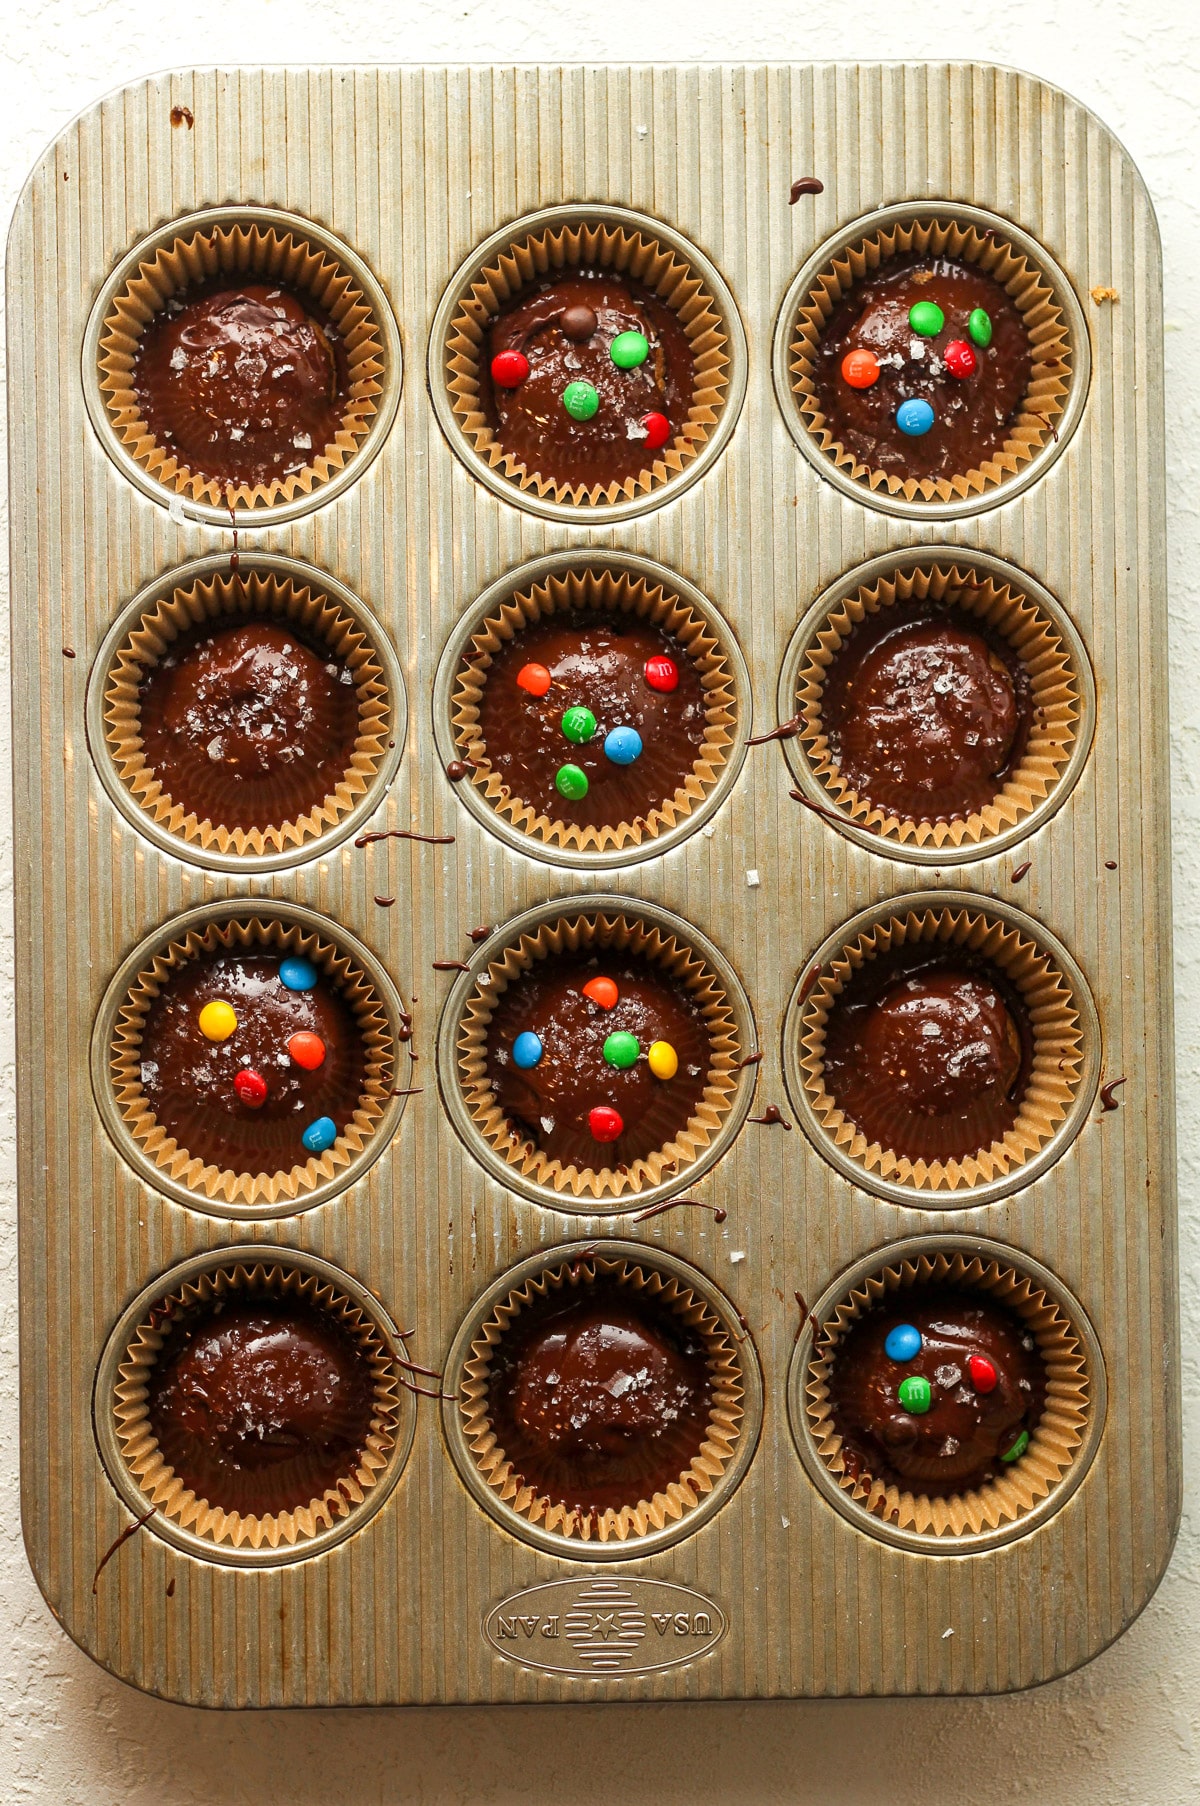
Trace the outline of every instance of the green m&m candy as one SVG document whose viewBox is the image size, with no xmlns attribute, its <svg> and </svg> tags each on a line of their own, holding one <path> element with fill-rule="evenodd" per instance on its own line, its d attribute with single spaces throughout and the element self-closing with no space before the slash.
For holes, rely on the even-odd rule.
<svg viewBox="0 0 1200 1806">
<path fill-rule="evenodd" d="M 986 310 L 982 308 L 975 308 L 969 315 L 967 327 L 970 338 L 978 347 L 985 348 L 990 345 L 993 334 L 992 322 Z"/>
<path fill-rule="evenodd" d="M 614 338 L 610 347 L 610 355 L 614 364 L 621 369 L 632 369 L 638 367 L 645 362 L 649 354 L 649 343 L 645 336 L 638 331 L 630 330 L 621 333 Z"/>
<path fill-rule="evenodd" d="M 909 1375 L 900 1384 L 897 1394 L 898 1402 L 905 1411 L 915 1415 L 921 1415 L 929 1411 L 932 1401 L 932 1389 L 928 1379 L 920 1375 Z"/>
<path fill-rule="evenodd" d="M 1016 1461 L 1024 1454 L 1030 1443 L 1030 1436 L 1028 1430 L 1023 1429 L 1011 1446 L 1001 1457 L 1003 1463 L 1010 1464 Z"/>
<path fill-rule="evenodd" d="M 576 745 L 587 743 L 597 732 L 597 720 L 592 711 L 584 705 L 576 705 L 568 708 L 564 713 L 561 720 L 562 731 L 566 738 Z"/>
<path fill-rule="evenodd" d="M 640 1052 L 639 1043 L 633 1034 L 623 1031 L 617 1031 L 607 1037 L 603 1046 L 603 1057 L 608 1064 L 620 1070 L 628 1069 L 636 1063 Z"/>
<path fill-rule="evenodd" d="M 594 386 L 586 381 L 572 381 L 563 391 L 562 402 L 567 413 L 576 421 L 585 422 L 594 417 L 599 407 L 599 395 Z"/>
<path fill-rule="evenodd" d="M 580 801 L 587 795 L 589 787 L 588 778 L 582 769 L 568 762 L 559 768 L 555 777 L 555 786 L 559 793 L 569 801 Z"/>
<path fill-rule="evenodd" d="M 943 329 L 945 318 L 943 311 L 936 303 L 929 301 L 918 301 L 910 308 L 909 323 L 913 331 L 923 337 L 934 337 Z"/>
</svg>

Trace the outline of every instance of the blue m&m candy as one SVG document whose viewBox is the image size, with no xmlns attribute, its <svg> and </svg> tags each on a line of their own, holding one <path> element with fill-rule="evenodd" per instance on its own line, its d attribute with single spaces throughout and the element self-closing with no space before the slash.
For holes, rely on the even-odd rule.
<svg viewBox="0 0 1200 1806">
<path fill-rule="evenodd" d="M 920 398 L 911 398 L 901 403 L 896 412 L 896 424 L 905 435 L 917 437 L 925 435 L 933 426 L 935 418 L 934 410 L 928 401 Z"/>
<path fill-rule="evenodd" d="M 887 1336 L 885 1343 L 885 1351 L 889 1359 L 898 1362 L 910 1361 L 918 1354 L 922 1346 L 922 1338 L 920 1332 L 912 1324 L 900 1324 L 893 1327 Z"/>
<path fill-rule="evenodd" d="M 332 1147 L 337 1138 L 337 1129 L 333 1120 L 326 1115 L 317 1119 L 306 1128 L 301 1137 L 304 1147 L 311 1153 L 320 1154 Z"/>
<path fill-rule="evenodd" d="M 513 1060 L 518 1068 L 527 1069 L 535 1067 L 543 1057 L 543 1043 L 537 1035 L 530 1031 L 524 1031 L 517 1036 L 513 1045 Z"/>
<path fill-rule="evenodd" d="M 611 762 L 621 766 L 632 764 L 642 755 L 643 743 L 641 737 L 634 728 L 627 726 L 618 726 L 609 731 L 604 740 L 604 753 Z"/>
<path fill-rule="evenodd" d="M 286 959 L 280 964 L 279 975 L 285 987 L 292 991 L 301 992 L 312 990 L 318 984 L 319 974 L 315 965 L 306 958 L 294 956 Z"/>
</svg>

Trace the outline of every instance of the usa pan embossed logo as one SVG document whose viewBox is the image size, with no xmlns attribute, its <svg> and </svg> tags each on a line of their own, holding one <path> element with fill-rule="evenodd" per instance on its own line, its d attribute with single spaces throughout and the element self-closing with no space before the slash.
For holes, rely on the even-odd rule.
<svg viewBox="0 0 1200 1806">
<path fill-rule="evenodd" d="M 715 1603 L 689 1588 L 658 1580 L 639 1578 L 580 1578 L 542 1583 L 518 1592 L 491 1608 L 484 1621 L 484 1634 L 497 1653 L 520 1664 L 552 1674 L 605 1678 L 653 1672 L 694 1661 L 714 1650 L 726 1630 L 726 1616 Z"/>
</svg>

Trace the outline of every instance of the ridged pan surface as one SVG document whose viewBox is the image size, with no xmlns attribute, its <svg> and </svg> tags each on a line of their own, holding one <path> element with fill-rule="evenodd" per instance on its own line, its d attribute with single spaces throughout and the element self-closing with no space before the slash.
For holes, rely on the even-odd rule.
<svg viewBox="0 0 1200 1806">
<path fill-rule="evenodd" d="M 16 778 L 23 1516 L 31 1562 L 56 1617 L 97 1662 L 137 1686 L 187 1703 L 244 1706 L 1000 1692 L 1070 1671 L 1122 1632 L 1149 1597 L 1168 1559 L 1179 1510 L 1160 273 L 1156 223 L 1139 174 L 1103 124 L 1054 88 L 1005 69 L 959 65 L 406 69 L 191 70 L 130 86 L 81 115 L 39 161 L 18 207 L 9 248 L 9 366 Z M 115 1325 L 153 1279 L 212 1248 L 263 1243 L 309 1251 L 371 1290 L 417 1364 L 441 1370 L 469 1313 L 504 1273 L 542 1251 L 601 1237 L 682 1260 L 740 1312 L 762 1375 L 763 1426 L 741 1482 L 692 1534 L 606 1564 L 541 1549 L 480 1507 L 448 1457 L 439 1403 L 418 1398 L 413 1448 L 386 1500 L 355 1534 L 288 1562 L 238 1565 L 139 1528 L 107 1474 L 101 1360 Z M 404 380 L 392 429 L 332 499 L 240 533 L 241 559 L 270 551 L 329 574 L 364 603 L 396 648 L 409 704 L 403 760 L 368 828 L 454 839 L 344 841 L 257 876 L 201 868 L 142 833 L 113 802 L 88 751 L 88 676 L 112 623 L 138 593 L 188 561 L 231 551 L 231 532 L 145 493 L 110 457 L 88 417 L 83 347 L 95 298 L 132 246 L 176 218 L 241 202 L 300 215 L 348 246 L 378 282 L 399 328 Z M 776 724 L 779 673 L 797 626 L 816 599 L 856 566 L 920 542 L 982 551 L 1043 585 L 1077 627 L 1096 681 L 1094 741 L 1067 800 L 1003 854 L 938 867 L 860 845 L 789 795 L 795 780 L 777 743 L 752 747 L 730 792 L 701 830 L 631 867 L 564 869 L 505 844 L 462 804 L 437 752 L 430 701 L 441 654 L 463 613 L 507 573 L 571 545 L 629 550 L 696 587 L 730 627 L 748 667 L 755 735 Z M 761 1058 L 752 1117 L 774 1103 L 793 1127 L 747 1122 L 693 1191 L 708 1209 L 581 1214 L 532 1202 L 489 1175 L 445 1112 L 436 1064 L 440 1014 L 471 933 L 593 889 L 646 902 L 688 922 L 718 948 L 746 990 Z M 275 898 L 322 914 L 373 952 L 413 1011 L 410 1096 L 394 1140 L 347 1191 L 293 1215 L 231 1221 L 167 1196 L 135 1173 L 94 1107 L 88 1048 L 106 987 L 131 950 L 188 910 L 229 897 Z M 878 1198 L 838 1171 L 796 1121 L 783 1082 L 784 1013 L 811 956 L 844 922 L 890 898 L 942 888 L 1013 905 L 1068 949 L 1094 1001 L 1101 1089 L 1081 1127 L 1037 1181 L 965 1210 Z M 748 352 L 728 388 L 741 413 L 699 478 L 607 525 L 542 517 L 487 487 L 446 439 L 424 382 L 434 316 L 455 273 L 499 228 L 546 208 L 588 201 L 658 219 L 702 252 L 732 295 Z M 871 1535 L 810 1479 L 789 1427 L 789 1377 L 801 1310 L 878 1249 L 940 1234 L 1004 1245 L 1046 1271 L 1081 1309 L 1102 1371 L 1083 1479 L 1028 1531 L 961 1557 Z M 928 199 L 981 209 L 1031 236 L 1069 283 L 1086 389 L 1064 413 L 1064 443 L 1031 480 L 947 517 L 890 513 L 829 480 L 795 444 L 772 383 L 777 320 L 793 279 L 827 241 L 880 208 Z M 824 185 L 788 204 L 792 182 L 812 175 Z"/>
</svg>

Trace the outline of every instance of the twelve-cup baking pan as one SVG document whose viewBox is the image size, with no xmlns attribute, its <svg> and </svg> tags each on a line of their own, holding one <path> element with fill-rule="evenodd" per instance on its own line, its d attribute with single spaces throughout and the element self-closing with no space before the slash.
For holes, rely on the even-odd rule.
<svg viewBox="0 0 1200 1806">
<path fill-rule="evenodd" d="M 132 85 L 83 113 L 43 155 L 18 205 L 8 254 L 17 928 L 23 1518 L 34 1573 L 67 1632 L 115 1675 L 170 1698 L 215 1706 L 1003 1692 L 1068 1672 L 1117 1636 L 1147 1601 L 1167 1561 L 1179 1512 L 1159 248 L 1140 176 L 1104 126 L 1062 92 L 1005 68 L 858 65 L 185 71 Z M 498 599 L 587 561 L 679 587 L 726 646 L 737 717 L 720 783 L 662 842 L 585 855 L 525 835 L 450 777 L 452 649 Z M 932 502 L 870 488 L 821 453 L 788 374 L 805 286 L 842 244 L 890 222 L 952 216 L 1025 249 L 1053 290 L 1070 342 L 1070 379 L 1049 433 L 998 485 Z M 226 568 L 235 548 L 242 569 L 324 589 L 377 648 L 395 741 L 338 819 L 285 846 L 233 849 L 187 834 L 130 790 L 108 734 L 113 661 L 140 612 Z M 689 939 L 723 984 L 744 1057 L 708 1145 L 631 1195 L 558 1190 L 503 1159 L 472 1117 L 461 1078 L 461 1021 L 489 961 L 524 932 L 588 912 Z M 653 233 L 701 274 L 725 333 L 721 402 L 700 451 L 639 493 L 580 508 L 509 482 L 454 400 L 446 350 L 461 296 L 491 254 L 516 234 L 590 223 Z M 401 1088 L 352 1157 L 268 1198 L 206 1192 L 137 1139 L 116 1098 L 109 1050 L 123 995 L 154 954 L 188 931 L 252 921 L 351 958 L 374 986 Z M 227 509 L 148 468 L 115 424 L 106 322 L 121 282 L 181 234 L 218 229 L 296 230 L 350 271 L 378 326 L 370 420 L 342 463 L 309 488 Z M 460 1405 L 489 1312 L 530 1275 L 600 1262 L 679 1288 L 727 1331 L 739 1435 L 701 1508 L 607 1542 L 572 1540 L 517 1513 L 474 1463 Z M 955 566 L 1024 597 L 1054 627 L 1070 668 L 1069 748 L 1029 804 L 975 838 L 928 845 L 866 823 L 828 792 L 805 739 L 747 744 L 793 714 L 806 655 L 825 617 L 868 584 Z M 398 1391 L 371 1486 L 346 1515 L 284 1539 L 235 1543 L 150 1502 L 129 1459 L 130 1342 L 157 1299 L 257 1267 L 334 1296 L 379 1345 L 441 1374 L 441 1401 Z M 989 1525 L 901 1525 L 867 1511 L 832 1479 L 813 1426 L 814 1331 L 869 1275 L 926 1261 L 1007 1274 L 1070 1326 L 1075 1427 L 1039 1497 Z M 803 1065 L 805 1027 L 826 965 L 856 935 L 902 916 L 1010 937 L 1050 959 L 1074 1011 L 1063 1105 L 1029 1161 L 944 1182 L 882 1169 L 828 1129 Z"/>
</svg>

